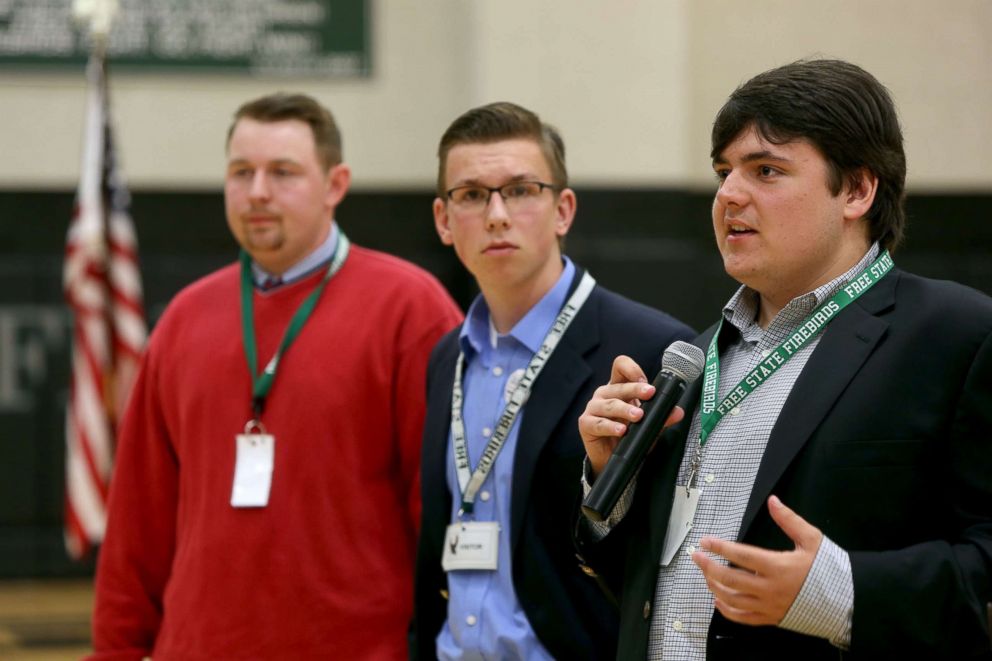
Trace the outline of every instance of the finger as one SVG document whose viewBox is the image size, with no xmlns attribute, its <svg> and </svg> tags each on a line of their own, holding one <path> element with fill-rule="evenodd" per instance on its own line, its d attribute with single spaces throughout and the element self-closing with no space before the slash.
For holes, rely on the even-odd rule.
<svg viewBox="0 0 992 661">
<path fill-rule="evenodd" d="M 579 418 L 579 431 L 583 441 L 587 443 L 611 438 L 617 439 L 625 433 L 627 426 L 625 423 L 606 417 L 598 416 L 587 412 L 582 414 Z"/>
<path fill-rule="evenodd" d="M 664 425 L 666 428 L 680 422 L 683 418 L 684 420 L 685 412 L 683 408 L 679 406 L 675 406 L 672 411 L 669 415 Z"/>
<path fill-rule="evenodd" d="M 639 400 L 647 400 L 654 396 L 655 388 L 652 384 L 637 382 L 628 382 L 626 383 L 610 384 L 601 386 L 596 389 L 590 402 L 605 400 L 619 400 L 637 406 L 640 404 Z"/>
<path fill-rule="evenodd" d="M 635 405 L 639 405 L 639 400 L 646 400 L 653 397 L 656 389 L 652 384 L 641 382 L 627 382 L 623 383 L 611 384 L 598 387 L 594 394 L 594 399 L 618 399 Z"/>
<path fill-rule="evenodd" d="M 747 624 L 777 624 L 783 617 L 780 606 L 777 601 L 768 599 L 768 591 L 776 588 L 765 578 L 752 575 L 743 570 L 726 567 L 698 550 L 692 557 L 706 578 L 707 586 L 717 603 L 721 603 L 725 608 L 720 610 L 728 619 Z"/>
<path fill-rule="evenodd" d="M 611 371 L 610 384 L 620 383 L 637 382 L 643 383 L 647 382 L 647 378 L 643 371 L 633 359 L 624 355 L 620 355 L 614 360 Z"/>
<path fill-rule="evenodd" d="M 599 418 L 607 418 L 623 424 L 640 420 L 644 416 L 644 411 L 641 407 L 630 404 L 623 400 L 619 399 L 603 399 L 593 398 L 587 405 L 584 413 Z"/>
<path fill-rule="evenodd" d="M 764 613 L 763 603 L 760 597 L 731 590 L 715 581 L 707 581 L 707 586 L 714 598 L 735 609 L 755 613 Z"/>
<path fill-rule="evenodd" d="M 722 540 L 718 538 L 704 536 L 700 541 L 700 548 L 726 559 L 729 563 L 757 574 L 767 575 L 775 571 L 776 563 L 779 552 L 766 550 L 755 546 Z"/>
<path fill-rule="evenodd" d="M 773 625 L 778 623 L 772 620 L 766 615 L 759 612 L 755 612 L 733 607 L 720 599 L 715 599 L 714 604 L 715 608 L 727 619 L 738 623 L 757 626 L 758 625 Z"/>
<path fill-rule="evenodd" d="M 777 496 L 771 495 L 768 500 L 768 507 L 770 515 L 775 522 L 795 544 L 797 548 L 814 551 L 818 549 L 822 536 L 822 532 L 784 504 Z"/>
<path fill-rule="evenodd" d="M 701 570 L 708 583 L 713 583 L 729 593 L 734 593 L 754 596 L 761 593 L 767 583 L 758 576 L 746 570 L 730 567 L 707 556 L 704 552 L 696 551 L 690 556 L 694 562 Z"/>
</svg>

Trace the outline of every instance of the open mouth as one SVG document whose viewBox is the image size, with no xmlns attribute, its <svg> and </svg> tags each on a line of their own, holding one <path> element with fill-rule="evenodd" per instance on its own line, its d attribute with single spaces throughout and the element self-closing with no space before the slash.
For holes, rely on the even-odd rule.
<svg viewBox="0 0 992 661">
<path fill-rule="evenodd" d="M 757 233 L 752 229 L 744 225 L 735 223 L 731 223 L 728 227 L 728 235 L 732 237 L 735 236 L 743 236 L 752 234 Z"/>
</svg>

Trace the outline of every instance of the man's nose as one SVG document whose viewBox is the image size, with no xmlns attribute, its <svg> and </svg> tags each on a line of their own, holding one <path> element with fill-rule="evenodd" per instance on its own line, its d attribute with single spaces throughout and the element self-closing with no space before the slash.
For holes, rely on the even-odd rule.
<svg viewBox="0 0 992 661">
<path fill-rule="evenodd" d="M 742 206 L 747 203 L 748 194 L 741 178 L 741 175 L 735 172 L 730 172 L 721 182 L 716 194 L 717 201 L 724 206 Z"/>
<path fill-rule="evenodd" d="M 269 185 L 267 179 L 266 173 L 260 169 L 254 173 L 249 191 L 249 198 L 252 200 L 265 200 L 269 199 L 270 195 Z"/>
<path fill-rule="evenodd" d="M 492 191 L 486 206 L 486 230 L 493 230 L 499 227 L 508 228 L 510 223 L 510 216 L 505 201 L 499 191 Z"/>
</svg>

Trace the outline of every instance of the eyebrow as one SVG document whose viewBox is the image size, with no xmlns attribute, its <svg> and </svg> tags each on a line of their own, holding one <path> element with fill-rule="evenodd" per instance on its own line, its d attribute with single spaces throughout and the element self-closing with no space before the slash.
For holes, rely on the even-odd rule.
<svg viewBox="0 0 992 661">
<path fill-rule="evenodd" d="M 746 164 L 758 161 L 773 161 L 783 163 L 789 163 L 793 160 L 786 157 L 767 150 L 751 152 L 746 154 L 740 159 L 742 163 Z M 722 153 L 712 160 L 712 165 L 725 164 L 729 163 Z"/>
<path fill-rule="evenodd" d="M 280 158 L 261 164 L 264 166 L 273 166 L 288 165 L 299 166 L 298 162 L 289 158 Z M 237 157 L 239 158 L 234 158 L 228 161 L 228 167 L 238 165 L 253 165 L 249 158 Z"/>
<path fill-rule="evenodd" d="M 506 180 L 500 187 L 513 183 L 524 181 L 538 181 L 540 178 L 532 174 L 518 174 L 520 175 L 515 175 Z M 454 187 L 475 186 L 489 188 L 479 178 L 473 177 L 461 181 Z"/>
</svg>

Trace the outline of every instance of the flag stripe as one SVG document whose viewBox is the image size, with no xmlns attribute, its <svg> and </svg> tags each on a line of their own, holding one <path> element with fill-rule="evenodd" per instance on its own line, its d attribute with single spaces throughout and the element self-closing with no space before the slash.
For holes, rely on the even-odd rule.
<svg viewBox="0 0 992 661">
<path fill-rule="evenodd" d="M 120 418 L 147 335 L 137 257 L 136 235 L 128 209 L 130 197 L 117 167 L 110 126 L 103 57 L 94 52 L 87 67 L 88 89 L 80 185 L 67 237 L 64 277 L 66 297 L 75 319 L 70 395 L 66 417 L 66 487 L 64 531 L 67 551 L 75 558 L 83 557 L 93 545 L 101 543 L 106 525 L 106 508 L 113 462 L 115 427 Z"/>
</svg>

